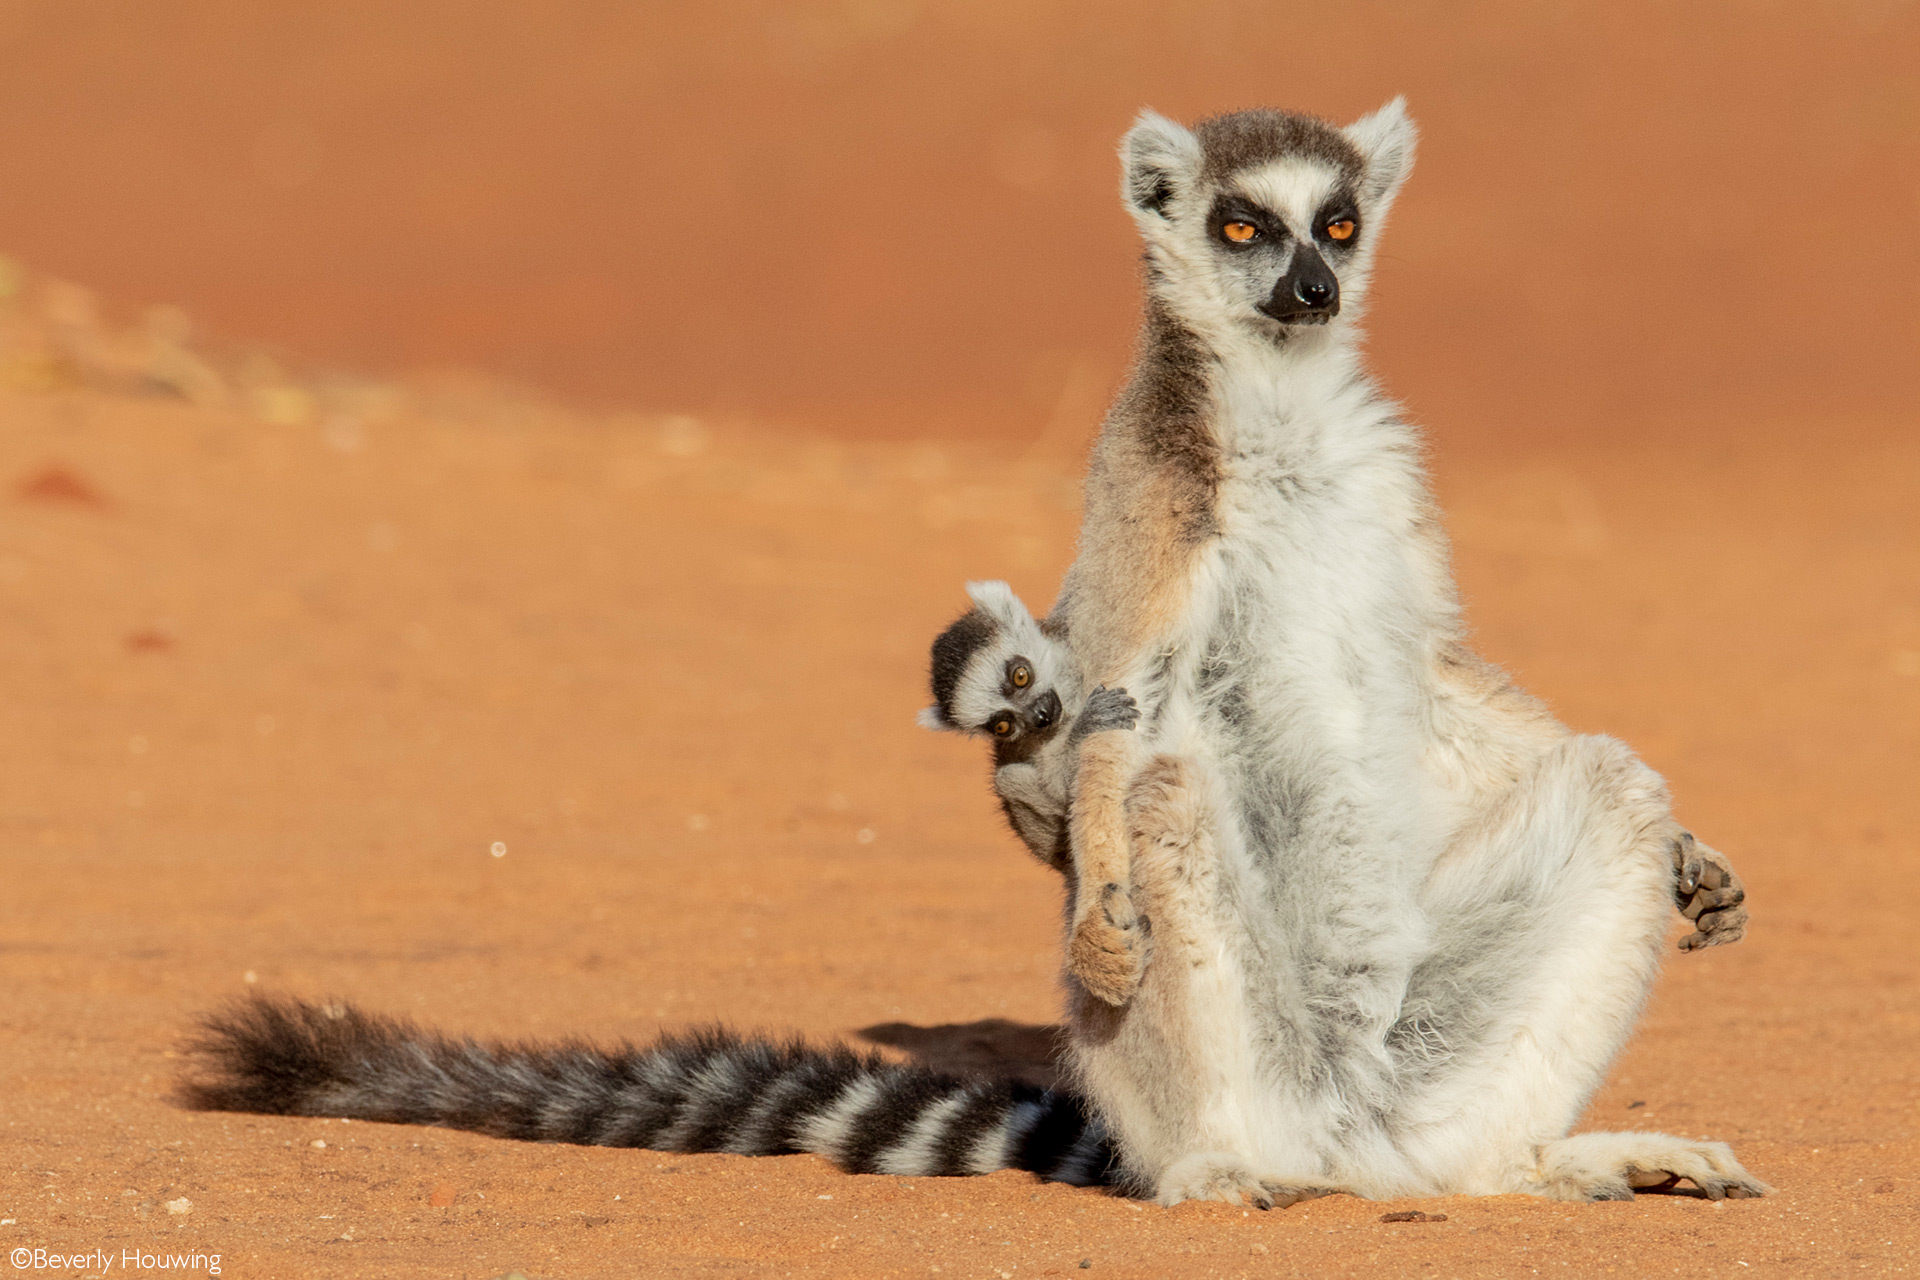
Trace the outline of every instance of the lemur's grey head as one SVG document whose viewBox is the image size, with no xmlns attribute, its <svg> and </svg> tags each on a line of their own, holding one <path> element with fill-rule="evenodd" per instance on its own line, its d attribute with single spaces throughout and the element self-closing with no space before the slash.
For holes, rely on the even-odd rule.
<svg viewBox="0 0 1920 1280">
<path fill-rule="evenodd" d="M 937 637 L 931 651 L 931 682 L 935 703 L 919 715 L 924 727 L 992 737 L 999 743 L 1011 744 L 1051 733 L 1063 720 L 1076 683 L 1070 658 L 1058 642 L 1046 636 L 1025 606 L 1004 582 L 992 581 L 966 584 L 974 606 Z"/>
<path fill-rule="evenodd" d="M 1417 133 L 1399 98 L 1344 129 L 1312 117 L 1273 110 L 1243 111 L 1202 121 L 1191 130 L 1150 111 L 1143 112 L 1123 141 L 1123 196 L 1147 244 L 1149 289 L 1177 315 L 1205 333 L 1224 333 L 1236 326 L 1279 341 L 1356 311 L 1364 293 L 1375 242 L 1396 193 L 1411 169 Z"/>
</svg>

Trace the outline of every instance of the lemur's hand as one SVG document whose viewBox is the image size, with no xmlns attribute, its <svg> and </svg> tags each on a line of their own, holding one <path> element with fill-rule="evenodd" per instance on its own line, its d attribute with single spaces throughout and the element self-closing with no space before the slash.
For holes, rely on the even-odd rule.
<svg viewBox="0 0 1920 1280">
<path fill-rule="evenodd" d="M 1744 904 L 1745 890 L 1725 856 L 1696 840 L 1690 832 L 1682 832 L 1675 842 L 1674 857 L 1676 872 L 1675 897 L 1679 912 L 1695 925 L 1695 932 L 1680 939 L 1679 946 L 1683 952 L 1733 943 L 1743 939 L 1749 916 Z"/>
<path fill-rule="evenodd" d="M 1109 688 L 1103 685 L 1094 689 L 1071 730 L 1075 741 L 1093 733 L 1114 730 L 1133 730 L 1139 718 L 1139 709 L 1133 697 L 1123 688 Z"/>
</svg>

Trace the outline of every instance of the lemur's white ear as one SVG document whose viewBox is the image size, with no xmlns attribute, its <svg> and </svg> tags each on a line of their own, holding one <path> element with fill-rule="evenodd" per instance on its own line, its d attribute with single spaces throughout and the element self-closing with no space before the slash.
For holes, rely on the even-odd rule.
<svg viewBox="0 0 1920 1280">
<path fill-rule="evenodd" d="M 1384 106 L 1346 127 L 1344 133 L 1366 158 L 1365 196 L 1378 208 L 1389 204 L 1413 168 L 1418 129 L 1407 112 L 1404 97 L 1397 97 Z"/>
<path fill-rule="evenodd" d="M 999 580 L 968 581 L 965 585 L 965 592 L 974 603 L 990 611 L 1000 608 L 1006 600 L 1014 598 L 1011 588 L 1006 582 Z"/>
<path fill-rule="evenodd" d="M 949 724 L 941 712 L 939 706 L 930 706 L 921 710 L 916 717 L 916 723 L 925 728 L 937 731 L 950 731 L 954 729 L 953 725 Z"/>
<path fill-rule="evenodd" d="M 1122 141 L 1120 150 L 1123 163 L 1123 200 L 1138 219 L 1165 219 L 1168 202 L 1193 185 L 1203 161 L 1196 136 L 1179 124 L 1149 109 L 1142 111 Z"/>
<path fill-rule="evenodd" d="M 966 590 L 969 597 L 979 609 L 995 619 L 1003 626 L 1011 630 L 1033 622 L 1031 614 L 1005 581 L 987 580 L 966 583 Z"/>
</svg>

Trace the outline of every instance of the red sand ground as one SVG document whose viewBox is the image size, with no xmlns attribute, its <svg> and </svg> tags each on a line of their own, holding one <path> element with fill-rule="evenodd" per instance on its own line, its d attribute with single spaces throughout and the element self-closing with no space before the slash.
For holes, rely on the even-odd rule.
<svg viewBox="0 0 1920 1280">
<path fill-rule="evenodd" d="M 376 386 L 294 379 L 235 355 L 226 396 L 174 348 L 178 317 L 158 316 L 147 340 L 94 343 L 82 294 L 38 293 L 59 341 L 42 351 L 0 323 L 0 1187 L 0 1249 L 123 1250 L 220 1253 L 225 1276 L 842 1276 L 1247 1275 L 1878 1275 L 1913 1269 L 1920 1250 L 1920 597 L 1919 10 L 1870 0 L 1826 5 L 919 5 L 873 0 L 696 5 L 0 2 L 0 248 L 128 302 L 174 300 L 219 332 L 376 374 L 448 365 L 531 379 L 598 408 L 568 413 L 481 379 L 441 379 L 391 401 Z M 1618 733 L 1670 778 L 1686 821 L 1736 858 L 1754 895 L 1747 943 L 1672 961 L 1642 1028 L 1584 1122 L 1726 1137 L 1779 1194 L 1721 1207 L 1674 1195 L 1583 1207 L 1506 1198 L 1421 1204 L 1447 1222 L 1382 1224 L 1392 1206 L 1335 1198 L 1264 1216 L 1213 1204 L 1161 1210 L 1007 1175 L 967 1181 L 848 1178 L 822 1163 L 525 1146 L 430 1130 L 183 1113 L 165 1100 L 192 1015 L 247 986 L 353 999 L 475 1034 L 633 1038 L 716 1018 L 834 1038 L 879 1025 L 939 1062 L 1035 1071 L 1056 1011 L 1057 886 L 1000 827 L 977 748 L 915 729 L 927 639 L 959 609 L 966 577 L 1003 576 L 1042 606 L 1072 554 L 1079 451 L 1122 365 L 1135 310 L 1129 233 L 1113 202 L 1112 140 L 1143 101 L 1183 115 L 1266 100 L 1353 115 L 1404 90 L 1428 132 L 1383 265 L 1373 343 L 1390 384 L 1433 429 L 1435 466 L 1479 643 L 1578 728 Z M 155 359 L 194 404 L 130 393 Z M 705 427 L 620 410 L 691 410 Z"/>
<path fill-rule="evenodd" d="M 194 1013 L 246 986 L 338 995 L 483 1035 L 637 1037 L 711 1018 L 837 1037 L 876 1024 L 1048 1023 L 1055 1017 L 1056 885 L 999 827 L 976 746 L 916 729 L 925 641 L 960 605 L 963 578 L 1001 572 L 1042 602 L 1072 551 L 1074 483 L 1060 463 L 975 446 L 781 441 L 736 430 L 700 437 L 524 410 L 486 420 L 400 416 L 345 452 L 322 433 L 173 404 L 69 391 L 0 395 L 0 610 L 5 895 L 0 907 L 1 1246 L 219 1251 L 235 1276 L 763 1274 L 901 1276 L 1168 1275 L 1600 1274 L 1886 1274 L 1920 1254 L 1915 921 L 1920 717 L 1920 446 L 1891 432 L 1726 430 L 1546 450 L 1438 448 L 1436 460 L 1479 641 L 1577 726 L 1621 734 L 1673 781 L 1685 819 L 1737 859 L 1753 890 L 1754 932 L 1743 945 L 1673 960 L 1643 1027 L 1585 1121 L 1728 1138 L 1779 1195 L 1720 1206 L 1674 1196 L 1578 1207 L 1510 1198 L 1427 1203 L 1446 1223 L 1382 1225 L 1388 1205 L 1336 1198 L 1262 1216 L 1215 1204 L 1159 1210 L 1009 1174 L 969 1181 L 847 1177 L 812 1157 L 764 1160 L 542 1147 L 421 1129 L 184 1113 L 166 1102 L 176 1040 Z"/>
</svg>

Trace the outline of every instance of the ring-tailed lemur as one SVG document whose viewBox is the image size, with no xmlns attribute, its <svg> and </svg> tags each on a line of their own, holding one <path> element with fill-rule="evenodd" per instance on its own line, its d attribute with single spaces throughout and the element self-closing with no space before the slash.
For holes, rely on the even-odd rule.
<svg viewBox="0 0 1920 1280">
<path fill-rule="evenodd" d="M 1011 826 L 1036 856 L 1074 881 L 1070 901 L 1103 903 L 1098 929 L 1080 929 L 1073 937 L 1067 964 L 1086 990 L 1113 1005 L 1125 1004 L 1136 988 L 1147 955 L 1148 922 L 1131 911 L 1131 900 L 1122 883 L 1108 879 L 1108 869 L 1092 859 L 1074 860 L 1068 831 L 1077 758 L 1091 737 L 1131 729 L 1139 717 L 1133 700 L 1124 689 L 1097 688 L 1084 697 L 1071 653 L 1038 622 L 1004 582 L 968 583 L 974 606 L 938 636 L 931 647 L 930 674 L 934 703 L 920 714 L 922 726 L 990 738 L 994 751 L 993 784 Z"/>
<path fill-rule="evenodd" d="M 1187 129 L 1149 112 L 1124 140 L 1124 198 L 1146 243 L 1146 321 L 1137 365 L 1093 449 L 1080 548 L 1046 628 L 1074 651 L 1082 681 L 1128 687 L 1142 712 L 1136 732 L 1090 737 L 1080 748 L 1069 828 L 1074 863 L 1099 862 L 1153 924 L 1154 959 L 1125 1008 L 1076 997 L 1070 1038 L 1076 1076 L 1114 1136 L 1123 1166 L 1164 1202 L 1207 1196 L 1275 1204 L 1338 1189 L 1368 1196 L 1517 1192 L 1580 1198 L 1627 1196 L 1638 1181 L 1685 1176 L 1714 1196 L 1763 1192 L 1723 1145 L 1649 1133 L 1566 1135 L 1632 1026 L 1656 973 L 1661 942 L 1676 897 L 1697 926 L 1683 948 L 1737 940 L 1746 924 L 1741 890 L 1726 862 L 1678 828 L 1662 781 L 1616 740 L 1574 735 L 1464 645 L 1457 598 L 1416 435 L 1362 371 L 1356 325 L 1380 228 L 1412 161 L 1416 131 L 1398 101 L 1345 129 L 1279 111 L 1240 112 Z M 1071 935 L 1101 928 L 1107 902 L 1073 906 Z"/>
<path fill-rule="evenodd" d="M 1282 112 L 1241 112 L 1187 130 L 1149 114 L 1125 141 L 1125 197 L 1148 243 L 1148 304 L 1141 358 L 1094 451 L 1080 554 L 1046 628 L 1072 650 L 1080 683 L 1129 688 L 1144 714 L 1134 731 L 1091 734 L 1079 745 L 1068 830 L 1075 866 L 1108 865 L 1154 922 L 1155 959 L 1125 1007 L 1074 997 L 1073 1064 L 1088 1098 L 953 1080 L 851 1054 L 706 1034 L 635 1050 L 477 1045 L 344 1010 L 260 998 L 205 1021 L 186 1101 L 201 1107 L 437 1124 L 517 1137 L 693 1151 L 819 1152 L 856 1171 L 974 1173 L 1019 1166 L 1078 1183 L 1110 1179 L 1165 1201 L 1206 1196 L 1272 1205 L 1333 1189 L 1373 1196 L 1517 1191 L 1572 1198 L 1616 1197 L 1673 1174 L 1717 1197 L 1764 1191 L 1722 1145 L 1647 1133 L 1564 1136 L 1630 1027 L 1653 979 L 1666 913 L 1676 896 L 1696 926 L 1683 948 L 1737 940 L 1746 921 L 1732 869 L 1674 824 L 1661 780 L 1612 740 L 1572 735 L 1462 644 L 1456 599 L 1415 439 L 1360 371 L 1352 323 L 1380 223 L 1412 160 L 1413 129 L 1396 103 L 1344 130 Z M 1075 934 L 1095 918 L 1079 895 Z"/>
<path fill-rule="evenodd" d="M 1078 724 L 1083 703 L 1071 653 L 1046 633 L 1004 582 L 968 582 L 966 590 L 974 606 L 937 636 L 930 649 L 930 682 L 934 701 L 917 718 L 923 727 L 990 738 L 993 747 L 994 787 L 1013 830 L 1042 862 L 1064 872 L 1068 866 L 1065 822 L 1071 767 L 1068 724 Z"/>
</svg>

